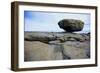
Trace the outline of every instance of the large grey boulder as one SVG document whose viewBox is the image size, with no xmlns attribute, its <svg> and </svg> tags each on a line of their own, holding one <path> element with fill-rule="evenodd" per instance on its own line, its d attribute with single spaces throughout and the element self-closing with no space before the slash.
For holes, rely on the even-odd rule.
<svg viewBox="0 0 100 73">
<path fill-rule="evenodd" d="M 81 31 L 83 29 L 84 23 L 83 21 L 74 19 L 64 19 L 58 22 L 59 27 L 63 29 L 68 32 L 70 32 Z"/>
</svg>

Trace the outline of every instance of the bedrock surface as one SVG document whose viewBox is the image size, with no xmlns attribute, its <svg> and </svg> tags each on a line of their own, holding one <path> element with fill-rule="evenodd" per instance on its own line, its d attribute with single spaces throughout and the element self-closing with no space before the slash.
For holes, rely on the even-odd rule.
<svg viewBox="0 0 100 73">
<path fill-rule="evenodd" d="M 25 32 L 24 39 L 25 40 L 24 43 L 24 57 L 25 59 L 23 60 L 28 61 L 37 61 L 52 60 L 65 60 L 69 59 L 67 60 L 74 59 L 85 59 L 90 58 L 90 34 L 86 34 L 82 33 L 82 34 L 77 33 L 73 33 L 57 32 Z"/>
</svg>

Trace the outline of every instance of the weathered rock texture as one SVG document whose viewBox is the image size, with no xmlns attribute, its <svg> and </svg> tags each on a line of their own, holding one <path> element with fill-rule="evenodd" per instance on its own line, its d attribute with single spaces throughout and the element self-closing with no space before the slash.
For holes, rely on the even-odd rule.
<svg viewBox="0 0 100 73">
<path fill-rule="evenodd" d="M 24 42 L 25 46 L 25 51 L 24 55 L 26 57 L 24 57 L 25 59 L 23 60 L 28 61 L 37 61 L 52 60 L 56 60 L 71 59 L 83 59 L 90 58 L 90 34 L 86 34 L 70 33 L 66 33 L 58 32 L 60 33 L 52 32 L 54 33 L 48 32 L 25 32 L 25 44 Z"/>
<path fill-rule="evenodd" d="M 84 22 L 80 20 L 70 19 L 64 19 L 58 22 L 59 27 L 63 29 L 68 32 L 70 32 L 81 31 L 83 29 L 84 23 Z"/>
<path fill-rule="evenodd" d="M 61 59 L 62 59 L 62 54 L 58 51 L 54 51 L 56 50 L 55 48 L 54 50 L 55 46 L 52 46 L 38 41 L 28 42 L 30 41 L 25 41 L 25 60 L 28 61 L 34 61 L 47 60 Z M 56 58 L 56 56 L 57 56 L 57 57 Z"/>
</svg>

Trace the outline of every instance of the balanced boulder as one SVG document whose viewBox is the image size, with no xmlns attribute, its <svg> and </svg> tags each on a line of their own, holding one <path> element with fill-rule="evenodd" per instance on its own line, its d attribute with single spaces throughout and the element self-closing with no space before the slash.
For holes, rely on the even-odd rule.
<svg viewBox="0 0 100 73">
<path fill-rule="evenodd" d="M 74 19 L 64 19 L 58 22 L 59 27 L 63 29 L 67 32 L 72 32 L 81 31 L 83 29 L 84 23 L 83 21 Z"/>
</svg>

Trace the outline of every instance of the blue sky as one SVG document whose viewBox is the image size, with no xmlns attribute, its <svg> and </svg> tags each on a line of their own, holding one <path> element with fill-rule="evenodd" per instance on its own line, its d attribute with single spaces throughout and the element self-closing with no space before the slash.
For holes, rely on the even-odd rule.
<svg viewBox="0 0 100 73">
<path fill-rule="evenodd" d="M 37 31 L 52 32 L 61 32 L 65 31 L 58 26 L 58 22 L 63 19 L 75 19 L 82 20 L 85 24 L 83 30 L 78 33 L 86 33 L 90 32 L 90 14 L 86 14 L 74 13 L 64 13 L 50 12 L 40 12 L 28 11 L 24 11 L 24 15 L 25 29 L 24 31 Z"/>
</svg>

